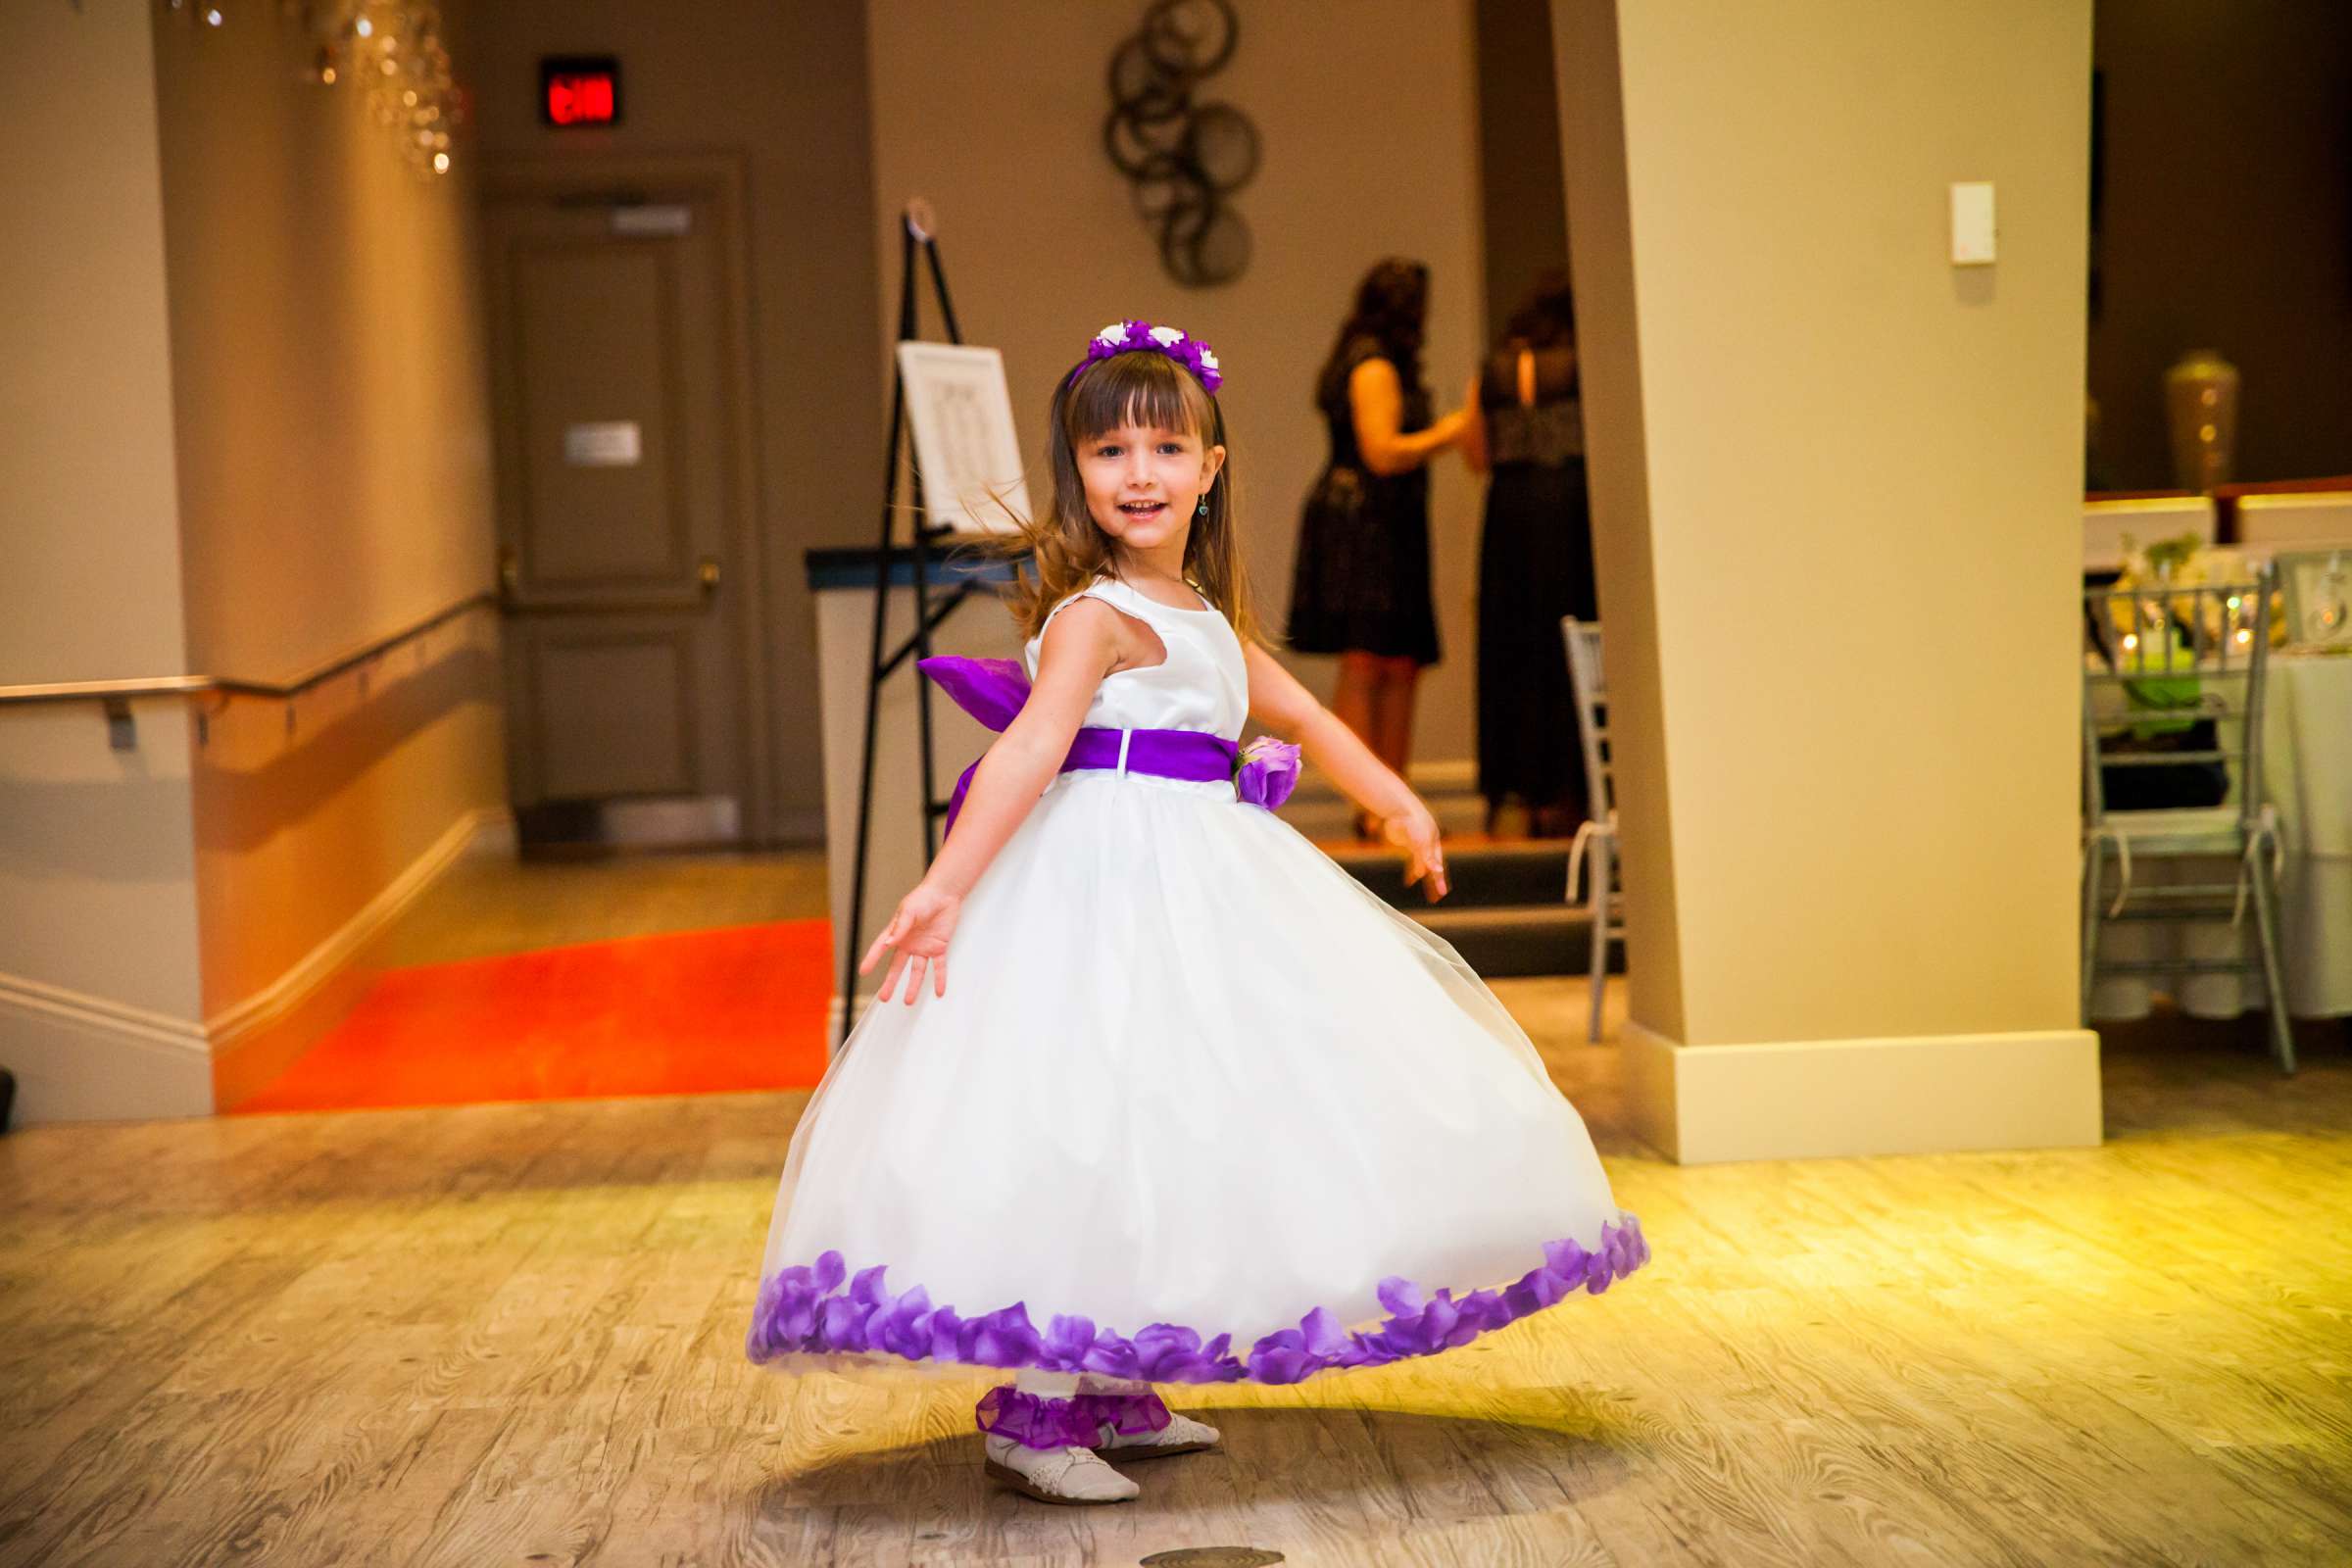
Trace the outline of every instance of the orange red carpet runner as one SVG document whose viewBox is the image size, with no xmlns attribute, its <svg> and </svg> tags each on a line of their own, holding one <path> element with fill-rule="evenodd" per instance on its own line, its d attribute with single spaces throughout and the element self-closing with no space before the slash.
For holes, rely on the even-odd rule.
<svg viewBox="0 0 2352 1568">
<path fill-rule="evenodd" d="M 828 920 L 779 922 L 587 943 L 522 954 L 387 971 L 347 1017 L 274 1082 L 233 1108 L 239 1113 L 699 1093 L 814 1086 L 823 1071 L 832 959 Z"/>
</svg>

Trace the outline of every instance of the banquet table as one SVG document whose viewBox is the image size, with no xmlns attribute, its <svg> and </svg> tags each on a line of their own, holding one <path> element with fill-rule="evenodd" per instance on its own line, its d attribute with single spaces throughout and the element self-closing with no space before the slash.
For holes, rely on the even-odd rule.
<svg viewBox="0 0 2352 1568">
<path fill-rule="evenodd" d="M 2352 1017 L 2352 656 L 2280 651 L 2271 655 L 2263 730 L 2262 767 L 2266 796 L 2278 811 L 2283 843 L 2281 960 L 2290 1016 Z M 2145 1016 L 2154 991 L 2170 991 L 2180 1010 L 2197 1017 L 2228 1017 L 2268 1004 L 2259 971 L 2252 975 L 2113 976 L 2100 979 L 2090 1002 L 2094 1020 Z M 2100 956 L 2117 960 L 2179 956 L 2223 959 L 2256 956 L 2254 916 L 2250 905 L 2238 926 L 2106 921 L 2100 935 Z M 2227 858 L 2135 863 L 2133 883 L 2228 881 L 2236 873 Z"/>
</svg>

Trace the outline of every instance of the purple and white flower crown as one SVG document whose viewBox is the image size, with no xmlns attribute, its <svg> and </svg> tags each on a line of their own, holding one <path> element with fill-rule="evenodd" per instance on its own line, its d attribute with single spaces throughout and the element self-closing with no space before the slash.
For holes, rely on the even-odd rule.
<svg viewBox="0 0 2352 1568">
<path fill-rule="evenodd" d="M 1072 381 L 1091 365 L 1126 352 L 1144 351 L 1158 352 L 1191 369 L 1212 395 L 1221 386 L 1222 376 L 1217 358 L 1207 344 L 1178 329 L 1138 319 L 1111 323 L 1091 339 L 1086 356 L 1069 373 Z"/>
</svg>

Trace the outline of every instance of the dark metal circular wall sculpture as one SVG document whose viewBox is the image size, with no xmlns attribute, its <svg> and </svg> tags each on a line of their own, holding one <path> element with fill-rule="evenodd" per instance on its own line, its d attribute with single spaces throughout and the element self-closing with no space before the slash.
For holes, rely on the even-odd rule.
<svg viewBox="0 0 2352 1568">
<path fill-rule="evenodd" d="M 1259 163 L 1258 135 L 1250 121 L 1227 102 L 1195 102 L 1195 89 L 1230 61 L 1238 40 L 1238 20 L 1230 0 L 1153 0 L 1139 29 L 1114 50 L 1108 74 L 1112 107 L 1102 131 L 1110 161 L 1131 180 L 1136 210 L 1156 235 L 1164 267 L 1182 284 L 1203 286 L 1232 281 L 1246 269 L 1251 246 L 1249 225 L 1225 201 L 1254 176 Z"/>
</svg>

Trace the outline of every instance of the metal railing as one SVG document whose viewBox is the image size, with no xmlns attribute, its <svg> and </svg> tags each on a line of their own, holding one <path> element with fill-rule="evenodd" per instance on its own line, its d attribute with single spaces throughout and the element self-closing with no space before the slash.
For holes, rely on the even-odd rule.
<svg viewBox="0 0 2352 1568">
<path fill-rule="evenodd" d="M 110 744 L 119 751 L 136 746 L 128 703 L 138 698 L 218 696 L 292 700 L 474 610 L 499 605 L 500 594 L 488 589 L 472 593 L 439 610 L 279 682 L 215 674 L 0 685 L 0 707 L 94 701 L 102 704 L 110 726 Z"/>
</svg>

